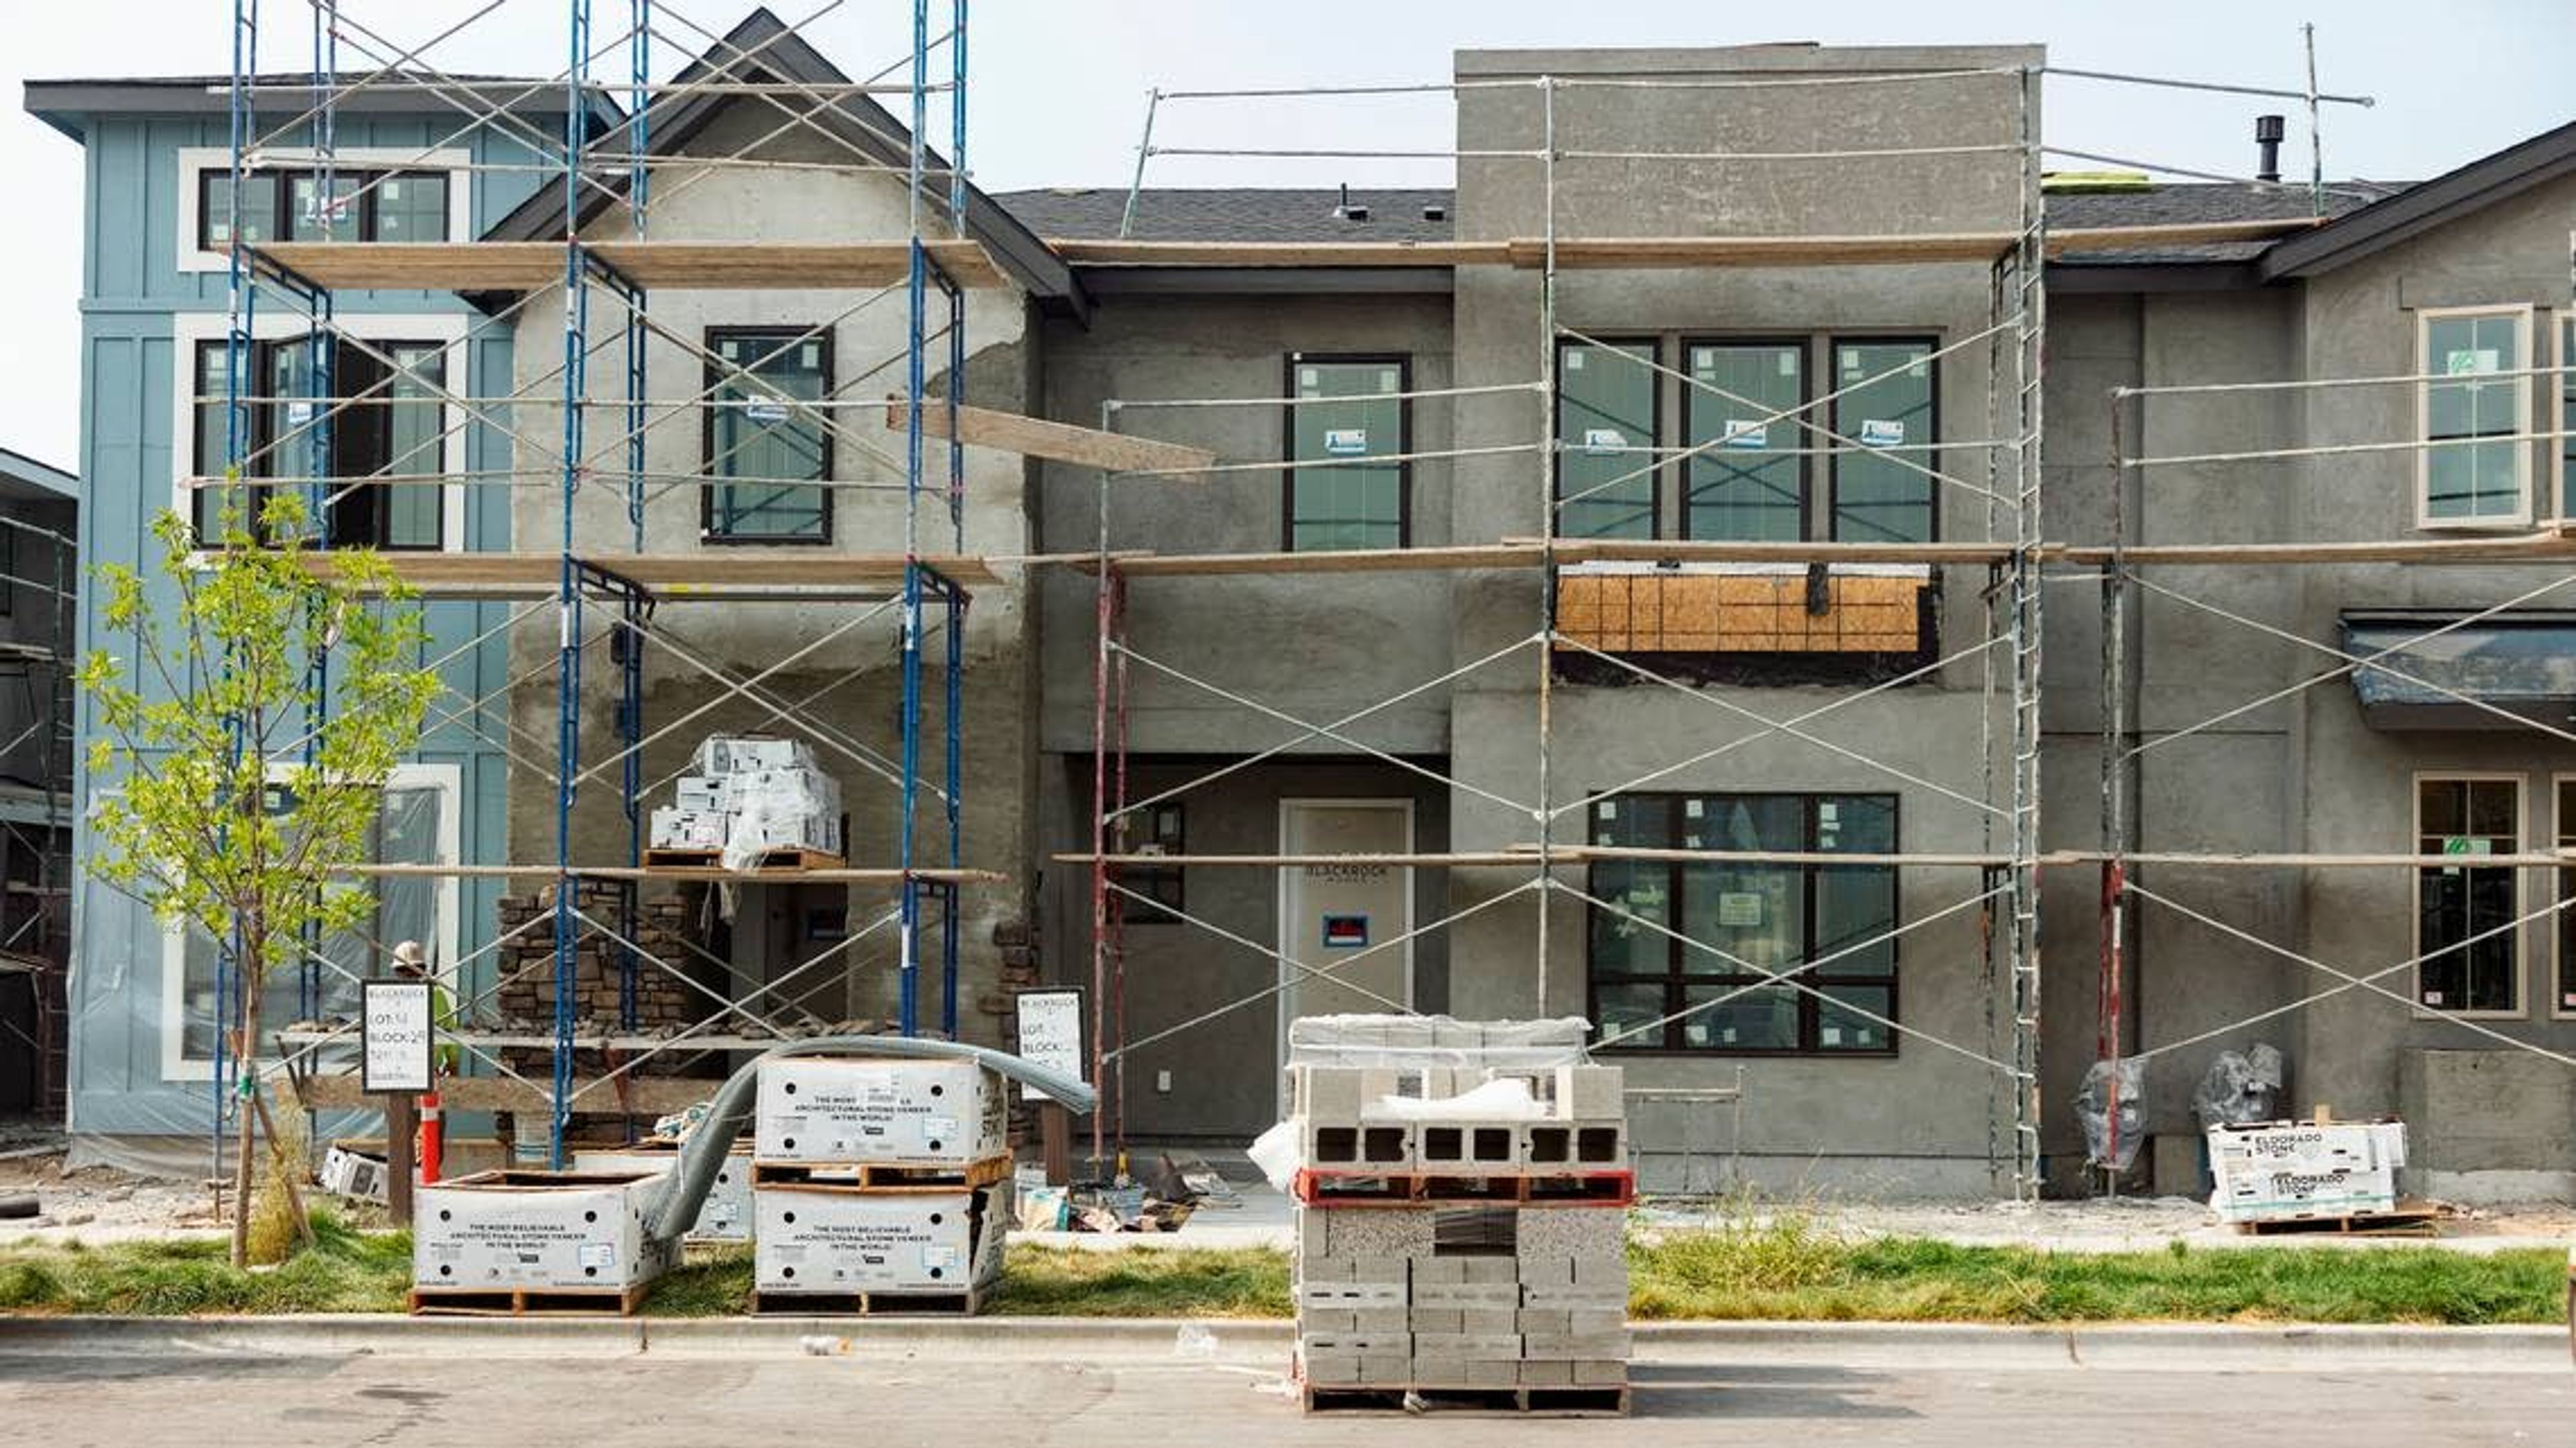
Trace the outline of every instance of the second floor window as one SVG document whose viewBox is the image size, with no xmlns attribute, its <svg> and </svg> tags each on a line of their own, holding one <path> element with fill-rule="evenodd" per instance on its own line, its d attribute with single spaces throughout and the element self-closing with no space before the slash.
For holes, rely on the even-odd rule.
<svg viewBox="0 0 2576 1448">
<path fill-rule="evenodd" d="M 296 337 L 255 343 L 242 384 L 249 427 L 241 442 L 244 479 L 275 479 L 280 487 L 320 487 L 327 499 L 328 542 L 396 550 L 437 550 L 445 544 L 445 486 L 436 481 L 446 474 L 445 348 L 435 342 L 334 338 L 329 347 L 329 386 L 317 389 L 311 378 L 314 357 L 308 338 Z M 199 342 L 192 472 L 201 480 L 221 477 L 230 461 L 226 343 Z M 194 491 L 192 522 L 202 538 L 219 525 L 222 489 L 201 486 Z M 243 505 L 255 513 L 269 490 L 246 488 Z"/>
<path fill-rule="evenodd" d="M 2530 367 L 2531 311 L 2526 307 L 2424 312 L 2419 319 L 2419 384 L 2420 432 L 2424 443 L 2417 466 L 2419 524 L 2433 527 L 2528 519 L 2531 378 L 2509 374 Z"/>
<path fill-rule="evenodd" d="M 1790 341 L 1696 342 L 1686 344 L 1687 369 L 1695 384 L 1684 388 L 1685 445 L 1698 451 L 1687 459 L 1683 531 L 1684 538 L 1738 541 L 1795 541 L 1806 534 L 1805 449 L 1800 440 L 1803 430 L 1790 414 L 1805 401 L 1805 343 Z"/>
<path fill-rule="evenodd" d="M 1936 537 L 1936 480 L 1924 470 L 1938 468 L 1938 413 L 1931 340 L 1930 339 L 1837 339 L 1832 344 L 1835 396 L 1829 426 L 1842 440 L 1834 444 L 1831 469 L 1833 508 L 1830 537 L 1852 543 L 1925 542 Z"/>
<path fill-rule="evenodd" d="M 2521 1010 L 2521 871 L 2509 865 L 2477 865 L 2481 857 L 2518 855 L 2522 844 L 2523 781 L 2512 776 L 2424 776 L 2415 782 L 2418 853 L 2458 862 L 2417 870 L 2417 1001 L 2426 1011 L 2517 1015 Z"/>
<path fill-rule="evenodd" d="M 349 241 L 432 242 L 448 240 L 449 178 L 444 172 L 399 172 L 340 170 L 333 172 L 327 205 L 312 170 L 279 169 L 249 172 L 241 196 L 241 239 L 252 246 L 273 241 Z M 198 247 L 206 251 L 225 251 L 233 241 L 233 178 L 228 170 L 210 169 L 199 175 Z"/>
<path fill-rule="evenodd" d="M 1409 464 L 1401 461 L 1373 462 L 1369 459 L 1397 459 L 1409 451 L 1408 363 L 1403 357 L 1328 357 L 1300 354 L 1289 358 L 1290 382 L 1298 404 L 1287 409 L 1290 468 L 1285 486 L 1286 545 L 1291 551 L 1401 548 L 1407 544 Z"/>
<path fill-rule="evenodd" d="M 717 542 L 829 542 L 833 503 L 829 487 L 831 446 L 822 414 L 794 404 L 827 400 L 833 389 L 830 339 L 806 327 L 710 329 L 706 345 L 713 358 L 706 377 L 712 402 L 706 423 L 703 527 L 707 540 Z"/>
<path fill-rule="evenodd" d="M 1573 538 L 1652 538 L 1657 536 L 1661 379 L 1655 368 L 1658 344 L 1652 339 L 1597 344 L 1562 342 L 1558 347 L 1557 460 L 1558 535 Z"/>
</svg>

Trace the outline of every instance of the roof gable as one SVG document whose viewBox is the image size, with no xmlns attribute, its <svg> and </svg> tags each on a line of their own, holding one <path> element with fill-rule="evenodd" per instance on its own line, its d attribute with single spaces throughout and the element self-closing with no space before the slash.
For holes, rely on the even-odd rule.
<svg viewBox="0 0 2576 1448">
<path fill-rule="evenodd" d="M 2264 254 L 2258 267 L 2266 281 L 2318 275 L 2406 241 L 2426 231 L 2576 171 L 2576 122 L 2568 123 L 2347 214 L 2310 233 L 2276 244 Z"/>
</svg>

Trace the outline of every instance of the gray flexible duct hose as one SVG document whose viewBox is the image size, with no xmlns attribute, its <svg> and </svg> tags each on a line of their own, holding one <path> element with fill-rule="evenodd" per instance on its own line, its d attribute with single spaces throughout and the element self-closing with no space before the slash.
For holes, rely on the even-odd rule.
<svg viewBox="0 0 2576 1448">
<path fill-rule="evenodd" d="M 660 1205 L 646 1225 L 648 1236 L 674 1245 L 691 1228 L 732 1147 L 750 1119 L 756 1103 L 758 1067 L 773 1057 L 840 1055 L 971 1059 L 1032 1087 L 1081 1115 L 1095 1108 L 1097 1092 L 1077 1078 L 998 1050 L 958 1042 L 893 1036 L 855 1035 L 796 1041 L 771 1048 L 734 1073 L 714 1094 L 707 1117 L 689 1134 Z"/>
</svg>

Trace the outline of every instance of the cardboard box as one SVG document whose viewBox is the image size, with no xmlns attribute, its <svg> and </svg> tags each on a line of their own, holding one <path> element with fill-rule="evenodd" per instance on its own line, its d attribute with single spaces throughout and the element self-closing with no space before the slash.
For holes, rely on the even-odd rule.
<svg viewBox="0 0 2576 1448">
<path fill-rule="evenodd" d="M 321 1189 L 335 1195 L 379 1202 L 385 1201 L 388 1193 L 388 1167 L 382 1154 L 363 1152 L 335 1141 L 329 1147 L 317 1178 Z"/>
<path fill-rule="evenodd" d="M 711 735 L 701 742 L 693 759 L 693 772 L 704 777 L 764 770 L 816 767 L 814 751 L 802 740 L 765 736 L 739 736 Z"/>
<path fill-rule="evenodd" d="M 680 809 L 730 812 L 734 807 L 734 794 L 729 776 L 684 775 L 676 781 L 674 803 Z"/>
<path fill-rule="evenodd" d="M 750 1150 L 748 1144 L 737 1144 L 713 1182 L 684 1241 L 693 1242 L 749 1242 L 754 1231 L 751 1191 Z M 620 1150 L 580 1150 L 573 1157 L 574 1170 L 585 1172 L 673 1172 L 680 1156 L 676 1147 L 639 1147 Z"/>
<path fill-rule="evenodd" d="M 418 1187 L 415 1197 L 415 1285 L 425 1288 L 529 1289 L 622 1288 L 649 1282 L 669 1267 L 671 1252 L 645 1234 L 644 1223 L 667 1186 L 662 1174 L 626 1172 L 567 1173 L 503 1170 Z"/>
<path fill-rule="evenodd" d="M 650 817 L 648 845 L 656 849 L 720 850 L 725 847 L 732 816 L 722 811 L 657 805 Z"/>
<path fill-rule="evenodd" d="M 787 1057 L 760 1063 L 755 1116 L 755 1156 L 758 1161 L 797 1164 L 860 1164 L 958 1168 L 1005 1153 L 1008 1101 L 1000 1075 L 969 1059 Z"/>
<path fill-rule="evenodd" d="M 1001 1274 L 1012 1201 L 1012 1185 L 1008 1179 L 989 1187 L 951 1192 L 873 1192 L 861 1188 L 763 1184 L 754 1190 L 755 1286 L 762 1293 L 965 1292 L 997 1280 Z"/>
<path fill-rule="evenodd" d="M 2241 1221 L 2277 1217 L 2361 1215 L 2394 1210 L 2396 1194 L 2394 1169 L 2384 1167 L 2361 1170 L 2343 1168 L 2311 1173 L 2285 1167 L 2235 1172 L 2222 1177 L 2210 1205 L 2223 1221 Z"/>
<path fill-rule="evenodd" d="M 2233 1169 L 2284 1169 L 2304 1174 L 2349 1169 L 2397 1168 L 2406 1165 L 2405 1127 L 2399 1120 L 2364 1122 L 2283 1122 L 2213 1127 L 2206 1133 L 2213 1174 L 2223 1174 Z"/>
</svg>

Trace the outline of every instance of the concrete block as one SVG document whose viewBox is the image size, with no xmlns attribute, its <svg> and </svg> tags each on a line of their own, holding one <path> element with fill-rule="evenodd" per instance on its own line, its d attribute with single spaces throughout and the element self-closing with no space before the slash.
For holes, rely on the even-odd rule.
<svg viewBox="0 0 2576 1448">
<path fill-rule="evenodd" d="M 1627 1213 L 1612 1207 L 1526 1207 L 1518 1213 L 1517 1255 L 1522 1258 L 1623 1258 Z"/>
<path fill-rule="evenodd" d="M 1557 1067 L 1554 1082 L 1556 1114 L 1563 1118 L 1580 1121 L 1623 1121 L 1626 1114 L 1624 1090 L 1624 1068 L 1617 1066 L 1570 1065 Z"/>
<path fill-rule="evenodd" d="M 1367 1099 L 1365 1083 L 1368 1072 L 1361 1068 L 1333 1066 L 1297 1066 L 1290 1068 L 1293 1109 L 1311 1123 L 1357 1125 Z"/>
<path fill-rule="evenodd" d="M 1517 1313 L 1517 1325 L 1520 1332 L 1544 1335 L 1561 1334 L 1571 1331 L 1571 1311 L 1564 1309 L 1524 1308 Z"/>
<path fill-rule="evenodd" d="M 1389 1355 L 1411 1356 L 1411 1336 L 1407 1333 L 1341 1333 L 1308 1331 L 1300 1328 L 1299 1351 L 1302 1359 L 1309 1361 L 1330 1357 L 1347 1358 Z"/>
<path fill-rule="evenodd" d="M 1625 1255 L 1621 1253 L 1603 1256 L 1579 1256 L 1574 1259 L 1575 1285 L 1580 1286 L 1617 1286 L 1624 1290 L 1628 1279 L 1628 1266 Z"/>
<path fill-rule="evenodd" d="M 1492 1360 L 1515 1361 L 1521 1357 L 1522 1339 L 1516 1334 L 1506 1332 L 1499 1334 L 1415 1334 L 1415 1351 L 1417 1356 L 1465 1360 Z"/>
<path fill-rule="evenodd" d="M 1503 1285 L 1515 1284 L 1520 1280 L 1516 1258 L 1500 1256 L 1472 1256 L 1453 1259 L 1463 1263 L 1464 1282 L 1475 1284 Z"/>
<path fill-rule="evenodd" d="M 1373 1307 L 1403 1307 L 1406 1303 L 1406 1291 L 1402 1284 L 1347 1282 L 1308 1282 L 1300 1285 L 1296 1299 L 1300 1309 L 1321 1308 L 1348 1310 Z"/>
<path fill-rule="evenodd" d="M 1570 1256 L 1534 1256 L 1524 1252 L 1518 1259 L 1518 1278 L 1525 1287 L 1539 1288 L 1552 1287 L 1570 1287 L 1573 1283 L 1573 1263 Z"/>
<path fill-rule="evenodd" d="M 1521 1290 L 1516 1284 L 1453 1284 L 1416 1282 L 1412 1290 L 1412 1304 L 1417 1307 L 1518 1310 Z"/>
<path fill-rule="evenodd" d="M 1567 1311 L 1604 1310 L 1624 1313 L 1628 1294 L 1627 1285 L 1623 1282 L 1580 1285 L 1523 1286 L 1523 1310 L 1560 1310 Z"/>
<path fill-rule="evenodd" d="M 1460 1309 L 1461 1333 L 1482 1335 L 1516 1335 L 1522 1331 L 1518 1320 L 1520 1309 L 1501 1307 L 1480 1307 Z"/>
<path fill-rule="evenodd" d="M 1575 1123 L 1574 1142 L 1575 1165 L 1580 1169 L 1608 1171 L 1627 1170 L 1631 1164 L 1626 1126 L 1623 1120 L 1579 1120 Z"/>
<path fill-rule="evenodd" d="M 1562 1331 L 1571 1334 L 1606 1333 L 1624 1330 L 1628 1324 L 1624 1307 L 1612 1308 L 1589 1308 L 1569 1309 L 1564 1314 L 1568 1320 L 1567 1325 Z"/>
<path fill-rule="evenodd" d="M 1362 1258 L 1410 1259 L 1431 1257 L 1434 1245 L 1434 1211 L 1427 1209 L 1342 1208 L 1307 1211 L 1304 1216 L 1325 1219 L 1325 1232 L 1333 1254 Z"/>
<path fill-rule="evenodd" d="M 1353 1282 L 1364 1284 L 1391 1284 L 1401 1291 L 1410 1281 L 1407 1259 L 1399 1255 L 1385 1254 L 1355 1254 L 1351 1257 Z"/>
<path fill-rule="evenodd" d="M 1571 1364 L 1573 1384 L 1579 1386 L 1622 1386 L 1628 1382 L 1628 1362 L 1619 1359 L 1595 1360 L 1578 1359 Z"/>
<path fill-rule="evenodd" d="M 1577 1121 L 1526 1122 L 1521 1129 L 1521 1156 L 1524 1170 L 1531 1173 L 1625 1170 L 1629 1164 L 1625 1124 L 1621 1121 Z"/>
<path fill-rule="evenodd" d="M 1353 1280 L 1353 1263 L 1348 1256 L 1303 1255 L 1299 1260 L 1297 1271 L 1300 1282 L 1349 1282 Z"/>
<path fill-rule="evenodd" d="M 1410 1310 L 1405 1304 L 1391 1304 L 1362 1306 L 1350 1311 L 1354 1320 L 1352 1330 L 1362 1334 L 1384 1333 L 1390 1334 L 1411 1332 Z"/>
<path fill-rule="evenodd" d="M 1536 1361 L 1525 1359 L 1519 1365 L 1519 1383 L 1529 1386 L 1570 1386 L 1572 1382 L 1572 1361 Z"/>
<path fill-rule="evenodd" d="M 1487 1034 L 1483 1023 L 1440 1017 L 1429 1020 L 1431 1043 L 1437 1048 L 1445 1050 L 1482 1051 L 1487 1044 Z"/>
<path fill-rule="evenodd" d="M 1436 1048 L 1435 1022 L 1429 1018 L 1414 1016 L 1387 1016 L 1377 1028 L 1383 1045 L 1391 1051 L 1425 1052 Z"/>
<path fill-rule="evenodd" d="M 1564 1360 L 1626 1358 L 1633 1354 L 1632 1335 L 1623 1328 L 1612 1332 L 1549 1334 L 1524 1334 L 1524 1356 L 1532 1360 Z"/>
<path fill-rule="evenodd" d="M 1408 1326 L 1417 1337 L 1426 1334 L 1454 1334 L 1463 1331 L 1460 1309 L 1423 1308 L 1418 1306 L 1410 1309 Z"/>
<path fill-rule="evenodd" d="M 1326 1356 L 1322 1357 L 1307 1357 L 1303 1364 L 1305 1378 L 1309 1383 L 1321 1386 L 1356 1386 L 1361 1384 L 1361 1359 L 1357 1357 Z"/>
<path fill-rule="evenodd" d="M 1465 1259 L 1452 1257 L 1431 1257 L 1412 1260 L 1410 1264 L 1412 1281 L 1416 1284 L 1457 1284 L 1466 1282 Z"/>
<path fill-rule="evenodd" d="M 1468 1385 L 1468 1363 L 1463 1359 L 1428 1356 L 1418 1350 L 1413 1362 L 1411 1384 L 1421 1386 L 1444 1387 L 1450 1386 L 1463 1387 Z"/>
<path fill-rule="evenodd" d="M 1314 1307 L 1301 1304 L 1296 1320 L 1300 1330 L 1309 1332 L 1351 1334 L 1359 1330 L 1358 1309 Z"/>
<path fill-rule="evenodd" d="M 1403 1355 L 1385 1354 L 1364 1355 L 1360 1360 L 1361 1383 L 1372 1386 L 1405 1386 L 1413 1381 L 1414 1361 L 1409 1352 Z"/>
<path fill-rule="evenodd" d="M 1502 1174 L 1518 1171 L 1524 1134 L 1519 1123 L 1505 1121 L 1431 1121 L 1418 1124 L 1417 1159 L 1423 1171 L 1454 1171 Z"/>
<path fill-rule="evenodd" d="M 1331 1246 L 1332 1231 L 1330 1219 L 1333 1214 L 1329 1212 L 1301 1209 L 1295 1213 L 1299 1256 L 1303 1259 L 1315 1259 L 1335 1255 Z"/>
</svg>

